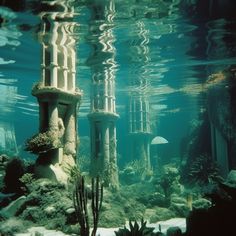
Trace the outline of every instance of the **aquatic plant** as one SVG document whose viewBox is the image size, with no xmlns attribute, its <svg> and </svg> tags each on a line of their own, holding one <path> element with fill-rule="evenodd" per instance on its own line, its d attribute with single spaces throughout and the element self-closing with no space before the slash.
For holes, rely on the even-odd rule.
<svg viewBox="0 0 236 236">
<path fill-rule="evenodd" d="M 63 169 L 65 170 L 65 171 L 68 176 L 68 182 L 73 183 L 74 183 L 81 174 L 79 167 L 76 165 L 73 166 L 69 165 Z"/>
<path fill-rule="evenodd" d="M 209 184 L 212 180 L 216 180 L 221 178 L 219 172 L 219 168 L 216 162 L 212 160 L 212 159 L 210 156 L 206 155 L 200 155 L 192 164 L 189 169 L 189 172 L 187 177 L 189 182 L 201 185 Z"/>
<path fill-rule="evenodd" d="M 164 168 L 164 172 L 159 181 L 159 184 L 163 190 L 165 198 L 168 202 L 170 200 L 170 196 L 172 192 L 172 188 L 173 184 L 177 181 L 178 174 L 179 174 L 177 169 L 173 167 L 168 167 Z"/>
<path fill-rule="evenodd" d="M 80 225 L 80 231 L 81 235 L 88 236 L 89 236 L 89 231 L 90 231 L 88 219 L 88 214 L 87 205 L 88 195 L 87 191 L 85 187 L 84 177 L 82 176 L 78 176 L 75 183 L 75 189 L 73 195 L 73 201 L 77 217 L 78 221 Z"/>
<path fill-rule="evenodd" d="M 19 177 L 20 182 L 23 183 L 24 187 L 25 186 L 27 192 L 30 192 L 30 188 L 35 180 L 34 175 L 35 174 L 29 173 L 25 173 L 20 179 Z"/>
<path fill-rule="evenodd" d="M 93 222 L 93 230 L 91 236 L 95 236 L 96 234 L 97 229 L 98 225 L 99 217 L 99 213 L 102 206 L 103 196 L 103 185 L 100 183 L 99 178 L 98 176 L 95 180 L 95 178 L 92 178 L 92 191 L 91 195 L 92 199 L 91 208 L 92 206 Z"/>
<path fill-rule="evenodd" d="M 141 177 L 145 171 L 145 166 L 143 162 L 141 161 L 143 160 L 134 160 L 127 164 L 127 167 L 131 167 L 136 174 Z"/>
<path fill-rule="evenodd" d="M 147 172 L 147 170 L 142 160 L 134 160 L 130 162 L 126 164 L 126 165 L 122 171 L 120 171 L 120 177 L 122 181 L 126 184 L 131 184 L 136 182 L 140 182 L 140 180 L 144 180 Z M 150 176 L 151 171 L 147 174 Z"/>
<path fill-rule="evenodd" d="M 9 219 L 3 219 L 5 220 L 1 222 L 0 227 L 0 235 L 2 235 L 13 236 L 17 234 L 15 233 L 19 233 L 19 234 L 26 231 L 27 227 L 31 226 L 30 225 L 30 223 L 21 219 L 14 217 L 13 217 Z"/>
<path fill-rule="evenodd" d="M 84 236 L 89 236 L 90 234 L 90 227 L 89 222 L 87 205 L 88 199 L 88 195 L 87 190 L 85 186 L 85 181 L 83 176 L 77 176 L 75 184 L 75 189 L 73 195 L 73 201 L 78 221 L 80 225 L 80 234 Z M 97 230 L 99 218 L 99 213 L 102 205 L 103 197 L 103 184 L 100 183 L 99 177 L 95 177 L 97 178 L 92 178 L 91 200 L 91 204 L 93 219 L 93 229 L 91 235 L 91 236 L 95 236 Z"/>
<path fill-rule="evenodd" d="M 119 229 L 118 231 L 115 231 L 115 235 L 118 236 L 146 236 L 157 235 L 153 233 L 153 232 L 155 228 L 146 226 L 147 222 L 142 219 L 141 218 L 140 226 L 135 219 L 134 223 L 133 225 L 130 219 L 129 222 L 129 229 L 127 229 L 125 225 L 123 229 Z"/>
<path fill-rule="evenodd" d="M 23 184 L 27 185 L 32 184 L 35 179 L 34 180 L 34 175 L 31 173 L 26 173 L 20 178 L 19 179 Z"/>
<path fill-rule="evenodd" d="M 45 152 L 46 152 L 52 149 L 59 148 L 61 145 L 60 139 L 59 141 L 56 131 L 46 131 L 46 132 L 40 133 L 37 134 L 32 137 L 26 141 L 25 146 L 25 150 L 37 155 L 38 154 Z"/>
<path fill-rule="evenodd" d="M 162 187 L 164 193 L 165 199 L 169 199 L 170 197 L 171 191 L 170 191 L 173 181 L 173 180 L 170 176 L 166 175 L 165 175 L 161 178 L 160 182 L 160 186 Z"/>
</svg>

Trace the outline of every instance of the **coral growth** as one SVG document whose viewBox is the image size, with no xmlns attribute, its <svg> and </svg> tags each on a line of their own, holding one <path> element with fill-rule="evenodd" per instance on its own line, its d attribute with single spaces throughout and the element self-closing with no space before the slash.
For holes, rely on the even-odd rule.
<svg viewBox="0 0 236 236">
<path fill-rule="evenodd" d="M 57 133 L 54 131 L 45 131 L 47 132 L 40 133 L 35 135 L 31 138 L 27 140 L 25 146 L 25 150 L 37 155 L 37 154 L 41 153 L 46 152 L 52 149 L 58 148 L 61 146 L 61 142 L 59 141 Z"/>
</svg>

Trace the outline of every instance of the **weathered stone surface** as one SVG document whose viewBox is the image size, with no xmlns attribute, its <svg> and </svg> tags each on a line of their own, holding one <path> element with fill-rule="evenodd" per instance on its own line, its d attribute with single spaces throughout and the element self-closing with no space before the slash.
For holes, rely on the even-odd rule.
<svg viewBox="0 0 236 236">
<path fill-rule="evenodd" d="M 18 210 L 24 205 L 26 201 L 26 197 L 24 196 L 22 196 L 20 197 L 1 210 L 1 212 L 0 212 L 3 217 L 9 218 L 15 216 Z"/>
<path fill-rule="evenodd" d="M 231 170 L 228 175 L 226 181 L 228 183 L 236 186 L 236 170 Z"/>
</svg>

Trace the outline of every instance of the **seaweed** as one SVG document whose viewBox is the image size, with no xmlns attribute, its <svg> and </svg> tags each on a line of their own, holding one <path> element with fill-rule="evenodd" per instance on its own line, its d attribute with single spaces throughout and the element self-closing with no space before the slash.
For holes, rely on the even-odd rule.
<svg viewBox="0 0 236 236">
<path fill-rule="evenodd" d="M 88 195 L 87 190 L 85 186 L 85 181 L 83 176 L 77 176 L 75 184 L 75 189 L 73 195 L 73 201 L 78 221 L 80 225 L 80 234 L 84 236 L 89 236 L 90 234 L 90 229 L 88 213 L 87 205 L 88 199 Z M 92 178 L 91 206 L 92 210 L 93 220 L 93 229 L 91 235 L 91 236 L 95 236 L 96 235 L 97 227 L 98 227 L 99 215 L 102 204 L 103 198 L 103 185 L 104 184 L 100 183 L 99 177 L 95 177 L 97 178 Z"/>
<path fill-rule="evenodd" d="M 153 232 L 155 228 L 153 227 L 148 227 L 146 226 L 147 222 L 142 219 L 141 220 L 140 225 L 138 224 L 136 220 L 135 220 L 133 224 L 132 223 L 130 219 L 129 222 L 129 229 L 127 229 L 125 225 L 123 229 L 119 229 L 118 231 L 115 231 L 115 235 L 118 236 L 148 236 L 159 235 L 161 234 L 156 234 Z"/>
<path fill-rule="evenodd" d="M 219 168 L 217 164 L 210 156 L 206 155 L 200 155 L 191 165 L 189 169 L 188 177 L 188 181 L 191 183 L 197 183 L 200 185 L 205 185 L 211 183 L 212 180 L 220 180 L 221 178 L 219 172 Z"/>
</svg>

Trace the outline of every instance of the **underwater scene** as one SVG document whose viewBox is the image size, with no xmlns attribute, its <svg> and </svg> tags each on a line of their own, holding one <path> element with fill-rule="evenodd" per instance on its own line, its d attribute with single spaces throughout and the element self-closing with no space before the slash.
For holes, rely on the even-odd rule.
<svg viewBox="0 0 236 236">
<path fill-rule="evenodd" d="M 236 1 L 231 0 L 19 0 L 0 0 L 0 236 L 64 236 L 68 235 L 95 236 L 226 236 L 235 234 L 236 205 Z"/>
</svg>

